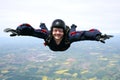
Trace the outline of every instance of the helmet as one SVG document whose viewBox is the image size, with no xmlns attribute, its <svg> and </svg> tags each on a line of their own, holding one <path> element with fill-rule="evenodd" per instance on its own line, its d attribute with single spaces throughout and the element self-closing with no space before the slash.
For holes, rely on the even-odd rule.
<svg viewBox="0 0 120 80">
<path fill-rule="evenodd" d="M 61 29 L 66 30 L 66 26 L 64 21 L 60 19 L 57 19 L 53 21 L 51 28 L 51 30 L 54 28 L 63 28 Z"/>
</svg>

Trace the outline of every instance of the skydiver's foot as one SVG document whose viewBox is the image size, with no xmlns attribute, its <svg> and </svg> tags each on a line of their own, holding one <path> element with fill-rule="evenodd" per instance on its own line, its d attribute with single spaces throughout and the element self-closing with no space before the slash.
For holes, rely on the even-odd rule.
<svg viewBox="0 0 120 80">
<path fill-rule="evenodd" d="M 73 25 L 72 23 L 71 28 L 77 28 L 77 27 L 74 23 Z"/>
<path fill-rule="evenodd" d="M 40 28 L 43 29 L 48 30 L 45 24 L 46 23 L 40 23 Z"/>
</svg>

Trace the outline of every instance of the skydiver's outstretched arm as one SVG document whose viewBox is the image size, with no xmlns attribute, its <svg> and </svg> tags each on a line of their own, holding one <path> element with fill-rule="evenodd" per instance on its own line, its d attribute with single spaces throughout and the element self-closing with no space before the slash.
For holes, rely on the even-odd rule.
<svg viewBox="0 0 120 80">
<path fill-rule="evenodd" d="M 107 34 L 103 35 L 102 34 L 99 30 L 95 29 L 90 29 L 92 30 L 84 31 L 74 31 L 69 33 L 70 41 L 72 42 L 84 40 L 88 40 L 97 41 L 102 41 L 100 42 L 105 43 L 105 40 L 110 38 L 114 36 L 110 35 L 105 35 Z"/>
<path fill-rule="evenodd" d="M 7 32 L 9 32 L 13 33 L 9 35 L 12 36 L 18 36 L 16 35 L 20 36 L 18 35 L 25 36 L 31 36 L 45 39 L 47 37 L 48 33 L 49 32 L 45 29 L 35 29 L 29 24 L 25 24 L 27 23 L 19 25 L 16 29 L 14 29 L 7 28 L 3 31 Z"/>
</svg>

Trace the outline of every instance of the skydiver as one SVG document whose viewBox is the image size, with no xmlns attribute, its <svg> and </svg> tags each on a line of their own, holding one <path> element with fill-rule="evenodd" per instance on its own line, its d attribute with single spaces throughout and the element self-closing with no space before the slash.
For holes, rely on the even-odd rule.
<svg viewBox="0 0 120 80">
<path fill-rule="evenodd" d="M 44 23 L 41 23 L 40 26 L 41 29 L 34 29 L 31 25 L 26 23 L 20 25 L 15 29 L 7 28 L 3 31 L 7 32 L 11 32 L 13 34 L 10 34 L 11 37 L 16 36 L 30 36 L 37 37 L 43 39 L 44 39 L 45 43 L 44 44 L 49 47 L 52 51 L 64 51 L 68 49 L 70 47 L 71 43 L 79 41 L 88 40 L 95 41 L 99 41 L 103 43 L 105 43 L 105 40 L 110 38 L 114 36 L 110 35 L 102 35 L 102 34 L 99 30 L 95 29 L 91 29 L 87 31 L 76 31 L 76 28 L 77 26 L 73 24 L 70 29 L 69 29 L 68 25 L 67 27 L 64 21 L 60 19 L 57 19 L 53 21 L 51 27 L 50 31 L 49 31 Z"/>
</svg>

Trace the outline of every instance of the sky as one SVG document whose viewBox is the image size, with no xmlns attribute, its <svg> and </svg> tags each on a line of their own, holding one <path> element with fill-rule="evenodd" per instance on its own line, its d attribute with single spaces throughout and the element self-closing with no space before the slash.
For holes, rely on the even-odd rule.
<svg viewBox="0 0 120 80">
<path fill-rule="evenodd" d="M 49 29 L 50 29 L 51 23 L 56 19 L 61 19 L 65 21 L 66 25 L 71 26 L 72 24 L 76 24 L 77 26 L 77 30 L 88 30 L 93 28 L 98 29 L 104 34 L 107 33 L 107 34 L 112 33 L 120 33 L 120 0 L 0 0 L 0 36 L 9 36 L 9 33 L 5 33 L 2 31 L 6 28 L 11 28 L 16 29 L 17 26 L 23 23 L 28 23 L 34 27 L 36 29 L 38 29 L 41 22 L 45 23 L 48 28 Z"/>
</svg>

